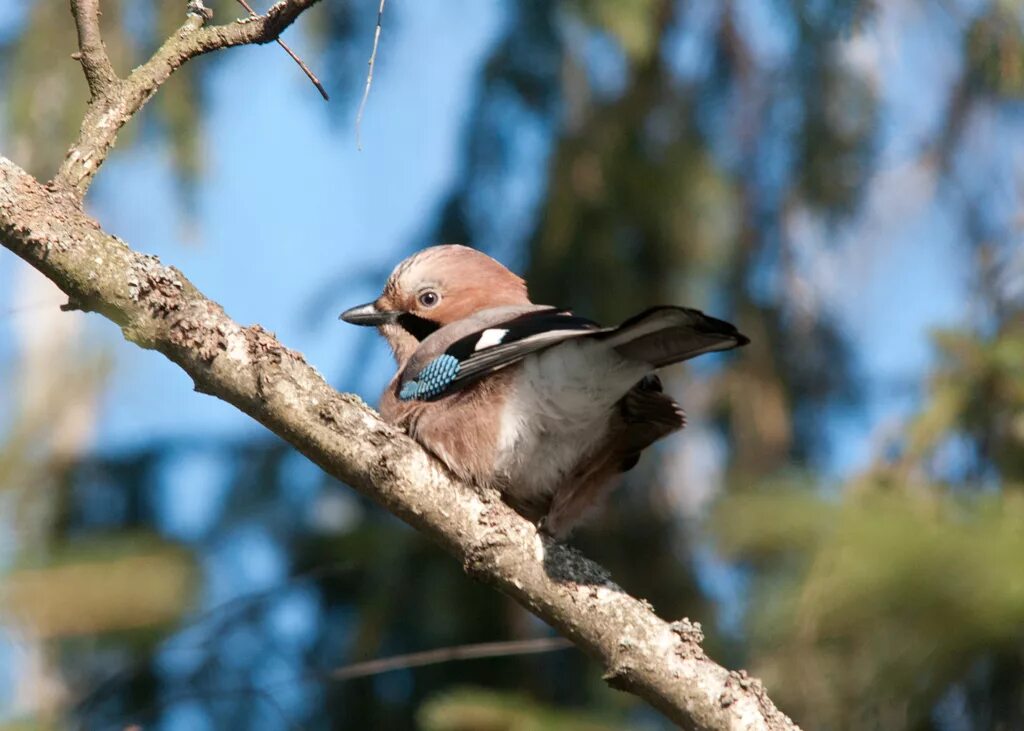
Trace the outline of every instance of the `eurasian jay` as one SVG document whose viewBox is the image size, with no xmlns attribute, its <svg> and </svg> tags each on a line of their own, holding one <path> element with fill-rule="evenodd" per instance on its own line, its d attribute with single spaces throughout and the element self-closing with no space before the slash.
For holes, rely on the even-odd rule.
<svg viewBox="0 0 1024 731">
<path fill-rule="evenodd" d="M 345 322 L 377 327 L 392 349 L 399 368 L 383 393 L 379 408 L 384 420 L 401 427 L 464 481 L 497 488 L 511 505 L 557 537 L 564 537 L 579 519 L 604 499 L 615 476 L 635 466 L 643 449 L 686 424 L 683 410 L 663 392 L 655 370 L 705 353 L 732 349 L 750 342 L 734 326 L 693 309 L 673 306 L 652 307 L 614 327 L 602 327 L 565 309 L 531 303 L 524 281 L 491 257 L 465 246 L 445 245 L 424 249 L 398 264 L 376 301 L 347 310 L 340 316 Z"/>
</svg>

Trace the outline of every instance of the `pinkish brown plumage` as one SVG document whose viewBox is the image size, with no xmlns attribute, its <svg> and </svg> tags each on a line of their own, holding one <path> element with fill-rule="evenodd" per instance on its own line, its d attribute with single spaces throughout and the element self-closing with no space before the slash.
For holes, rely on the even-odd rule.
<svg viewBox="0 0 1024 731">
<path fill-rule="evenodd" d="M 463 480 L 499 489 L 510 504 L 561 537 L 606 495 L 616 475 L 634 466 L 644 448 L 685 424 L 682 410 L 662 392 L 655 369 L 711 351 L 730 349 L 748 342 L 733 326 L 694 310 L 676 307 L 655 307 L 614 328 L 603 328 L 570 312 L 530 303 L 524 281 L 493 259 L 465 246 L 439 246 L 423 250 L 397 265 L 376 301 L 349 310 L 341 316 L 349 322 L 377 326 L 393 350 L 399 368 L 380 401 L 381 416 L 404 429 Z"/>
<path fill-rule="evenodd" d="M 530 305 L 525 282 L 494 259 L 467 247 L 451 245 L 427 248 L 401 262 L 388 278 L 381 296 L 373 303 L 378 310 L 408 313 L 414 316 L 427 316 L 440 325 L 454 323 L 486 308 L 508 305 Z M 419 340 L 397 323 L 384 323 L 380 331 L 391 347 L 398 363 L 404 363 L 419 345 Z M 443 290 L 445 296 L 436 306 L 426 307 L 417 300 L 425 290 Z"/>
</svg>

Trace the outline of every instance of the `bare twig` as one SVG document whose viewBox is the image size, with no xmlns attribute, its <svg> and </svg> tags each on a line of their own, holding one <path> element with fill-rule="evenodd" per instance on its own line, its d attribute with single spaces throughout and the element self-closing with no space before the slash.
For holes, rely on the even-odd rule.
<svg viewBox="0 0 1024 731">
<path fill-rule="evenodd" d="M 355 124 L 357 147 L 360 151 L 362 149 L 361 138 L 361 126 L 363 116 L 370 92 L 372 84 L 375 64 L 382 27 L 382 18 L 385 6 L 386 0 L 380 0 L 371 55 L 368 64 L 368 72 L 363 95 L 358 108 Z"/>
<path fill-rule="evenodd" d="M 158 703 L 147 709 L 144 717 L 153 718 L 161 710 L 176 702 L 190 698 L 213 698 L 235 695 L 252 695 L 263 699 L 275 706 L 281 716 L 291 727 L 296 728 L 271 692 L 275 689 L 289 687 L 299 684 L 327 680 L 346 681 L 378 675 L 394 671 L 466 660 L 510 657 L 558 651 L 574 647 L 571 642 L 562 638 L 538 638 L 534 639 L 470 644 L 388 657 L 344 666 L 329 672 L 311 672 L 279 679 L 257 685 L 251 684 L 206 688 L 192 687 L 184 691 L 165 694 Z"/>
<path fill-rule="evenodd" d="M 465 660 L 517 656 L 542 653 L 566 649 L 574 645 L 564 638 L 554 637 L 523 640 L 489 642 L 447 647 L 354 663 L 338 668 L 331 672 L 330 677 L 335 680 L 348 680 L 376 675 L 398 670 Z"/>
<path fill-rule="evenodd" d="M 79 50 L 75 57 L 80 61 L 93 101 L 103 97 L 119 81 L 108 56 L 102 40 L 99 23 L 99 0 L 71 0 L 71 8 L 77 29 Z"/>
<path fill-rule="evenodd" d="M 83 120 L 78 140 L 70 147 L 63 163 L 51 184 L 56 188 L 70 192 L 78 199 L 82 198 L 113 145 L 121 128 L 158 90 L 175 71 L 192 58 L 217 50 L 246 44 L 263 44 L 273 41 L 305 11 L 316 4 L 319 0 L 280 0 L 263 15 L 223 25 L 205 26 L 206 18 L 204 14 L 190 13 L 185 22 L 146 63 L 135 69 L 127 79 L 118 83 L 114 94 L 112 86 L 106 95 L 90 106 Z M 96 0 L 80 0 L 95 6 Z"/>
<path fill-rule="evenodd" d="M 304 61 L 296 54 L 292 50 L 279 36 L 276 40 L 277 44 L 286 52 L 301 69 L 319 92 L 325 101 L 329 101 L 329 97 L 324 87 L 318 78 Z M 247 0 L 237 0 L 247 12 L 249 12 L 251 17 L 259 17 Z"/>
<path fill-rule="evenodd" d="M 39 310 L 46 309 L 62 305 L 58 300 L 51 299 L 49 300 L 43 300 L 15 306 L 0 310 L 0 320 Z"/>
</svg>

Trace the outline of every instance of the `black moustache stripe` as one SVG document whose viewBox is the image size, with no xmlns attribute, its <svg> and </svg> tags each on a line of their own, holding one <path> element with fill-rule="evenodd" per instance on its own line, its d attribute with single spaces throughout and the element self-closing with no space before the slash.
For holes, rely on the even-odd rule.
<svg viewBox="0 0 1024 731">
<path fill-rule="evenodd" d="M 408 313 L 404 313 L 399 315 L 396 321 L 401 327 L 412 335 L 420 342 L 440 328 L 440 324 L 431 320 Z"/>
</svg>

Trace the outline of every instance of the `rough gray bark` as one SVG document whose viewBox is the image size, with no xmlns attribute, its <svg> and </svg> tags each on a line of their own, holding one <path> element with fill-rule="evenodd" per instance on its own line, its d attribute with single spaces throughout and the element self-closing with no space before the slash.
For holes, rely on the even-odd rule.
<svg viewBox="0 0 1024 731">
<path fill-rule="evenodd" d="M 84 212 L 81 197 L 113 143 L 117 130 L 135 113 L 177 67 L 195 55 L 233 45 L 270 42 L 315 0 L 284 0 L 256 20 L 203 29 L 201 16 L 193 16 L 152 58 L 123 81 L 113 75 L 95 24 L 96 0 L 72 0 L 82 46 L 81 59 L 93 97 L 79 136 L 57 178 L 45 186 L 8 159 L 0 157 L 0 242 L 57 284 L 69 296 L 68 308 L 99 312 L 119 326 L 127 340 L 164 354 L 192 377 L 196 390 L 231 403 L 279 435 L 331 475 L 359 490 L 441 544 L 475 577 L 505 592 L 558 630 L 605 667 L 609 684 L 643 697 L 684 728 L 794 730 L 796 726 L 775 707 L 758 680 L 722 668 L 703 654 L 700 625 L 685 619 L 670 623 L 660 619 L 646 602 L 632 597 L 613 583 L 603 569 L 570 548 L 541 535 L 493 493 L 481 493 L 452 479 L 443 467 L 406 436 L 387 425 L 356 396 L 338 393 L 297 353 L 286 348 L 258 325 L 243 327 L 229 318 L 218 304 L 205 297 L 180 272 L 130 248 Z"/>
</svg>

